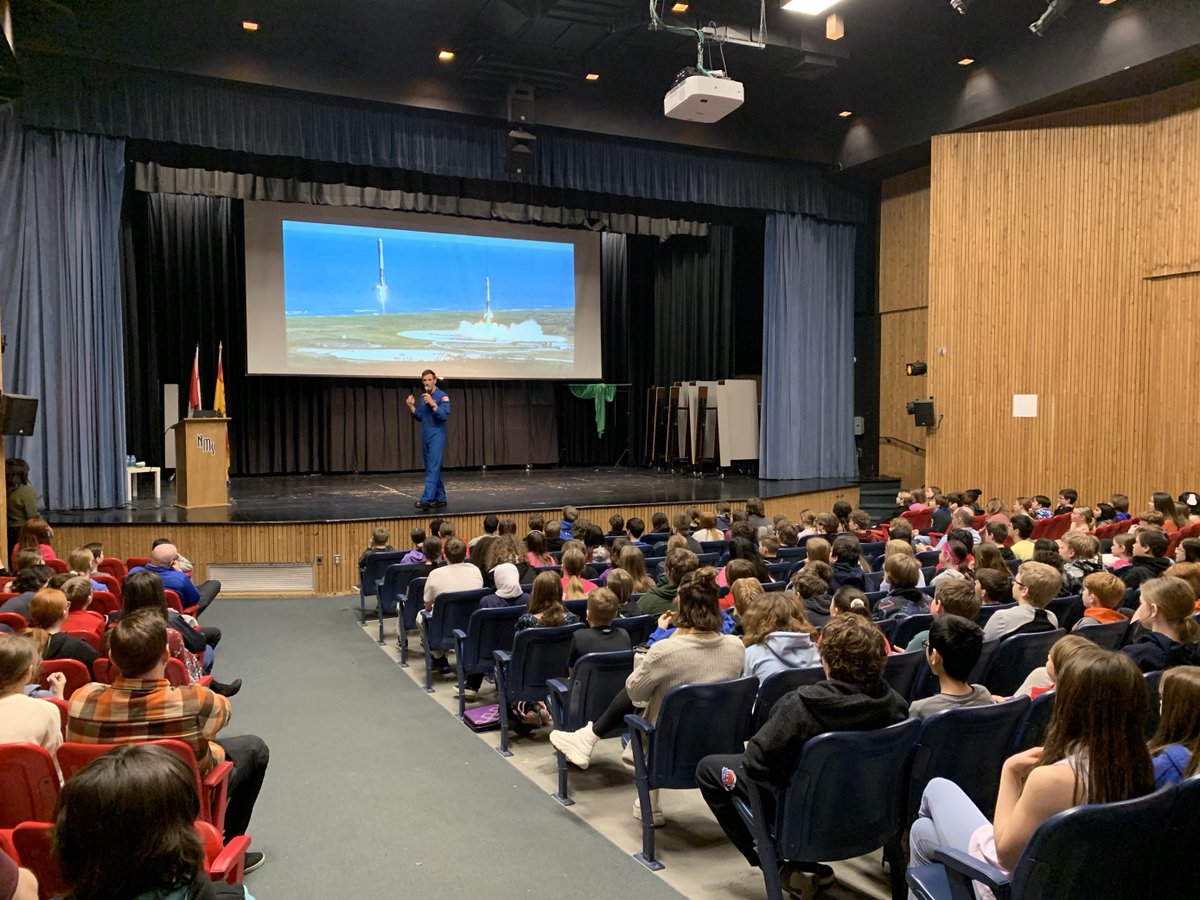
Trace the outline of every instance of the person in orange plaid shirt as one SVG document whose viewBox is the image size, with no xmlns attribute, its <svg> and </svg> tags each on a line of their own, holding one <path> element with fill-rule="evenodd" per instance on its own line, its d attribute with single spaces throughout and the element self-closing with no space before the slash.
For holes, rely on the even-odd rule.
<svg viewBox="0 0 1200 900">
<path fill-rule="evenodd" d="M 173 688 L 164 675 L 169 653 L 165 621 L 151 610 L 139 610 L 122 619 L 110 632 L 109 656 L 120 672 L 137 674 L 116 676 L 112 685 L 93 683 L 77 690 L 70 700 L 67 741 L 120 744 L 167 738 L 183 740 L 194 749 L 201 773 L 208 773 L 216 763 L 227 760 L 233 763 L 225 823 L 225 841 L 246 832 L 269 760 L 269 750 L 259 736 L 224 736 L 219 744 L 214 741 L 232 714 L 230 700 L 197 683 Z M 246 871 L 263 864 L 263 853 L 249 852 L 246 859 Z"/>
</svg>

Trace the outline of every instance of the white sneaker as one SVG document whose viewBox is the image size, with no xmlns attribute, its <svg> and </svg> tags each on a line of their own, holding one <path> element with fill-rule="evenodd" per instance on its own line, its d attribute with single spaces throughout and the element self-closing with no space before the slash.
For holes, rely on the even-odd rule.
<svg viewBox="0 0 1200 900">
<path fill-rule="evenodd" d="M 657 828 L 666 826 L 665 817 L 661 809 L 658 805 L 658 790 L 656 789 L 651 791 L 652 817 L 653 827 Z M 639 823 L 643 821 L 640 799 L 635 799 L 633 806 L 633 816 Z"/>
<path fill-rule="evenodd" d="M 573 732 L 569 731 L 555 730 L 551 731 L 549 738 L 555 749 L 563 753 L 567 760 L 581 769 L 587 769 L 590 764 L 590 758 L 595 745 L 599 739 L 592 729 L 590 721 L 586 726 Z"/>
</svg>

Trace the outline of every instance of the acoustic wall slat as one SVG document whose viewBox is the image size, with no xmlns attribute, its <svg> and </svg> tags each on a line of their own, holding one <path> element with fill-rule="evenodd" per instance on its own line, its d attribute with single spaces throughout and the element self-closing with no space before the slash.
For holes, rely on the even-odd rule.
<svg viewBox="0 0 1200 900">
<path fill-rule="evenodd" d="M 1200 85 L 1193 83 L 1161 94 L 1009 124 L 990 131 L 939 136 L 933 139 L 930 214 L 929 347 L 947 347 L 947 355 L 930 360 L 929 388 L 945 418 L 928 440 L 927 477 L 945 486 L 975 486 L 1004 497 L 1074 486 L 1092 504 L 1119 490 L 1129 492 L 1136 509 L 1156 490 L 1192 490 L 1200 424 L 1187 388 L 1200 372 L 1197 344 L 1200 277 L 1188 274 L 1151 280 L 1147 276 L 1194 266 L 1200 236 Z M 1038 394 L 1038 418 L 1012 418 L 1012 394 Z"/>
<path fill-rule="evenodd" d="M 410 529 L 415 525 L 427 526 L 432 516 L 365 521 L 308 523 L 150 524 L 87 526 L 64 525 L 55 529 L 54 545 L 64 552 L 90 541 L 101 541 L 107 554 L 123 559 L 147 554 L 154 539 L 168 536 L 197 567 L 197 580 L 206 580 L 208 563 L 314 563 L 319 555 L 324 562 L 315 566 L 315 593 L 325 595 L 352 593 L 358 583 L 357 560 L 377 526 L 388 527 L 394 545 L 408 547 Z M 820 511 L 829 510 L 835 500 L 844 499 L 856 506 L 858 499 L 858 487 L 806 493 L 765 500 L 767 515 L 783 514 L 795 519 L 805 507 Z M 670 516 L 693 505 L 702 510 L 715 511 L 715 503 L 667 504 L 581 508 L 581 514 L 606 530 L 609 515 L 640 516 L 649 525 L 653 512 L 661 511 Z M 468 539 L 483 532 L 483 515 L 449 516 L 459 536 Z M 530 511 L 515 514 L 519 535 L 527 531 Z M 545 512 L 558 516 L 560 509 Z"/>
</svg>

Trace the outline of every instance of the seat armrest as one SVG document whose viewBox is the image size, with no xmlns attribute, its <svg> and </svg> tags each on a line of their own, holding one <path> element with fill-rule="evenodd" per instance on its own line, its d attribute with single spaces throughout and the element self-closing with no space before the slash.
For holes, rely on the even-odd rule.
<svg viewBox="0 0 1200 900">
<path fill-rule="evenodd" d="M 223 882 L 231 884 L 241 884 L 244 879 L 244 871 L 245 855 L 251 843 L 250 837 L 246 835 L 240 835 L 230 840 L 222 849 L 215 859 L 206 865 L 207 873 L 211 881 Z"/>
<path fill-rule="evenodd" d="M 941 863 L 945 866 L 952 885 L 958 875 L 959 882 L 964 877 L 983 884 L 993 891 L 999 900 L 1008 896 L 1010 885 L 1010 875 L 1001 869 L 966 853 L 949 847 L 941 847 L 934 852 L 934 860 Z"/>
<path fill-rule="evenodd" d="M 203 777 L 203 787 L 207 794 L 206 801 L 208 820 L 218 831 L 223 833 L 225 814 L 228 800 L 229 788 L 229 782 L 234 766 L 228 760 L 215 765 L 212 770 Z"/>
<path fill-rule="evenodd" d="M 655 730 L 655 726 L 645 718 L 634 714 L 626 714 L 625 721 L 632 731 L 637 731 L 648 736 L 652 734 Z"/>
<path fill-rule="evenodd" d="M 569 687 L 561 678 L 552 678 L 547 681 L 547 686 L 552 695 L 556 695 L 561 698 L 565 698 L 569 692 Z"/>
<path fill-rule="evenodd" d="M 505 666 L 512 660 L 512 655 L 511 651 L 497 650 L 493 654 L 494 660 L 498 666 Z"/>
</svg>

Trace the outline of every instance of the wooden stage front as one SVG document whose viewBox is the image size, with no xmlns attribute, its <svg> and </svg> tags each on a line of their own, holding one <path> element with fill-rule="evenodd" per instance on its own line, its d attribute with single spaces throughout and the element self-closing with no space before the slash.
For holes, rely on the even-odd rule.
<svg viewBox="0 0 1200 900">
<path fill-rule="evenodd" d="M 327 476 L 241 477 L 232 479 L 230 508 L 185 511 L 174 506 L 174 486 L 164 480 L 161 500 L 154 501 L 149 483 L 142 485 L 142 496 L 121 509 L 47 512 L 60 554 L 86 542 L 100 540 L 107 554 L 123 558 L 146 555 L 154 538 L 169 537 L 197 566 L 199 579 L 207 578 L 207 565 L 280 564 L 312 567 L 312 594 L 329 595 L 353 592 L 359 578 L 355 563 L 377 525 L 390 528 L 395 546 L 406 547 L 411 526 L 434 517 L 413 507 L 424 484 L 420 472 L 373 476 Z M 841 480 L 763 481 L 753 477 L 672 475 L 634 468 L 554 468 L 533 470 L 447 471 L 444 478 L 449 501 L 441 516 L 454 522 L 458 535 L 469 538 L 482 532 L 482 518 L 489 512 L 513 516 L 522 532 L 531 512 L 558 512 L 566 503 L 576 505 L 586 517 L 604 526 L 612 513 L 640 516 L 648 523 L 656 510 L 670 515 L 693 505 L 711 511 L 719 500 L 729 500 L 736 506 L 752 495 L 764 498 L 768 516 L 781 513 L 794 518 L 804 509 L 827 510 L 839 498 L 858 504 L 858 485 Z"/>
</svg>

